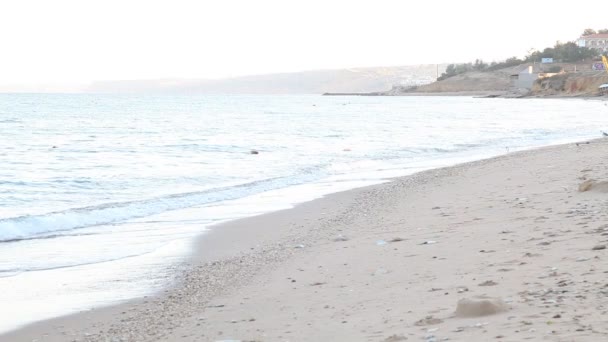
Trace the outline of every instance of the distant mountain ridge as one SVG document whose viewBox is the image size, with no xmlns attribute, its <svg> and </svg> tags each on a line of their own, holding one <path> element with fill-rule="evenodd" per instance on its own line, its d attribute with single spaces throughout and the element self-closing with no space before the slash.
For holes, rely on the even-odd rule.
<svg viewBox="0 0 608 342">
<path fill-rule="evenodd" d="M 193 79 L 128 80 L 122 81 L 102 81 L 94 82 L 83 90 L 87 92 L 98 93 L 158 93 L 181 94 L 320 94 L 330 92 L 359 93 L 382 91 L 389 89 L 396 85 L 418 85 L 431 83 L 436 80 L 437 67 L 440 75 L 444 71 L 447 65 L 426 64 L 421 65 L 386 67 L 359 68 L 309 71 L 237 77 L 226 79 L 213 80 Z"/>
</svg>

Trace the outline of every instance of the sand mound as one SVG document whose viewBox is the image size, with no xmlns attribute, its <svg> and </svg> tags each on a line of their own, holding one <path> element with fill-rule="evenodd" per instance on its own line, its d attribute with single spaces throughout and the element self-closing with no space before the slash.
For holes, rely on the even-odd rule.
<svg viewBox="0 0 608 342">
<path fill-rule="evenodd" d="M 608 191 L 608 181 L 604 181 L 586 180 L 579 185 L 579 192 L 593 191 L 598 192 L 607 193 Z"/>
<path fill-rule="evenodd" d="M 457 305 L 456 314 L 457 317 L 472 317 L 485 316 L 495 314 L 507 310 L 507 306 L 502 299 L 496 298 L 482 298 L 472 299 L 464 298 L 459 301 Z"/>
</svg>

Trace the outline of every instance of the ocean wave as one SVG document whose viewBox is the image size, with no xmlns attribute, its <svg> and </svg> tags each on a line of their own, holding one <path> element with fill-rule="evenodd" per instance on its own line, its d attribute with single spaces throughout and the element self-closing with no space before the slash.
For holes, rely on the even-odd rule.
<svg viewBox="0 0 608 342">
<path fill-rule="evenodd" d="M 15 119 L 11 118 L 10 118 L 8 119 L 0 119 L 0 123 L 20 123 L 21 121 L 21 120 L 14 118 Z"/>
<path fill-rule="evenodd" d="M 116 224 L 122 222 L 154 215 L 169 211 L 176 210 L 245 197 L 268 191 L 318 180 L 326 175 L 322 166 L 316 166 L 299 170 L 297 176 L 269 178 L 233 186 L 211 189 L 202 191 L 174 194 L 137 201 L 106 203 L 100 205 L 76 208 L 39 215 L 29 215 L 10 218 L 0 219 L 0 242 L 9 242 L 28 239 L 46 238 L 74 234 L 74 230 L 87 227 Z"/>
</svg>

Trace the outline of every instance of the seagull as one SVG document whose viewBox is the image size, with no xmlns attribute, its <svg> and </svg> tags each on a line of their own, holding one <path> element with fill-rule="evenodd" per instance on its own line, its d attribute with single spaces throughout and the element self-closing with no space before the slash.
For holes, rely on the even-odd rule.
<svg viewBox="0 0 608 342">
<path fill-rule="evenodd" d="M 603 131 L 602 132 L 603 136 L 604 136 L 608 137 L 608 133 L 607 133 Z"/>
</svg>

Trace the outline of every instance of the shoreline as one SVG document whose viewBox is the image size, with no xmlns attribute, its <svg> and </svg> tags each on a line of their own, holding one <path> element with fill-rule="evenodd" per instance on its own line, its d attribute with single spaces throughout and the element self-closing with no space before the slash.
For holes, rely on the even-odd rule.
<svg viewBox="0 0 608 342">
<path fill-rule="evenodd" d="M 320 95 L 325 96 L 368 96 L 375 97 L 373 96 L 386 97 L 398 97 L 402 96 L 411 97 L 419 96 L 424 97 L 431 96 L 437 96 L 439 97 L 444 96 L 467 97 L 500 97 L 505 95 L 508 91 L 500 91 L 464 91 L 442 92 L 410 92 L 398 93 L 382 92 L 360 93 L 325 93 Z"/>
<path fill-rule="evenodd" d="M 361 93 L 325 93 L 320 95 L 325 96 L 351 96 L 374 97 L 414 97 L 418 96 L 423 97 L 464 97 L 487 98 L 521 99 L 570 99 L 593 100 L 608 100 L 606 96 L 599 94 L 551 94 L 523 94 L 512 92 L 505 90 L 497 90 L 493 91 L 489 90 L 487 91 L 463 91 L 441 92 L 417 92 L 395 93 L 383 92 Z"/>
<path fill-rule="evenodd" d="M 417 232 L 394 228 L 379 227 L 375 230 L 367 231 L 362 223 L 372 226 L 390 220 L 375 216 L 375 210 L 385 212 L 387 216 L 395 216 L 394 208 L 403 207 L 404 189 L 408 189 L 419 202 L 425 202 L 428 195 L 421 189 L 442 185 L 445 191 L 450 192 L 454 186 L 450 181 L 454 177 L 467 177 L 485 167 L 514 163 L 574 150 L 608 149 L 608 143 L 600 138 L 587 145 L 565 144 L 515 152 L 495 157 L 422 172 L 393 179 L 389 182 L 332 194 L 285 210 L 237 220 L 214 227 L 196 241 L 197 249 L 190 261 L 175 266 L 176 277 L 182 279 L 157 296 L 145 297 L 114 306 L 96 309 L 33 324 L 0 336 L 0 340 L 17 341 L 38 339 L 42 341 L 64 341 L 68 336 L 70 340 L 97 341 L 113 336 L 131 341 L 148 340 L 191 340 L 195 334 L 202 333 L 208 339 L 223 339 L 216 332 L 228 329 L 243 331 L 241 326 L 264 324 L 259 316 L 248 324 L 208 316 L 243 315 L 242 311 L 229 311 L 233 307 L 238 307 L 235 296 L 244 302 L 242 288 L 252 289 L 246 293 L 253 293 L 271 283 L 269 287 L 277 290 L 278 297 L 304 305 L 303 299 L 279 295 L 291 289 L 274 286 L 275 274 L 286 275 L 281 271 L 293 264 L 302 265 L 302 258 L 309 257 L 328 263 L 327 256 L 332 255 L 335 244 L 343 244 L 352 249 L 375 253 L 378 248 L 372 235 L 383 241 L 397 237 L 406 244 L 411 238 L 408 234 Z M 325 288 L 330 281 L 317 285 L 304 284 L 308 289 Z M 395 266 L 393 259 L 384 270 L 389 274 L 398 275 L 398 271 L 387 269 Z M 436 218 L 449 223 L 453 214 Z M 229 336 L 244 339 L 260 338 L 264 336 Z M 318 276 L 318 272 L 299 271 L 310 276 Z M 567 179 L 570 188 L 579 180 Z M 405 217 L 393 217 L 395 222 L 402 222 Z M 356 230 L 346 229 L 349 225 L 362 227 Z M 352 338 L 359 341 L 362 335 L 355 333 Z M 438 225 L 429 217 L 426 224 Z M 333 295 L 341 293 L 340 288 L 334 288 Z M 301 315 L 306 316 L 301 310 L 294 309 Z M 382 340 L 380 335 L 370 340 Z M 455 192 L 456 197 L 464 196 L 459 192 Z M 270 339 L 279 338 L 275 333 Z M 417 242 L 412 248 L 420 248 Z M 306 326 L 298 328 L 306 332 Z M 215 327 L 215 336 L 210 328 Z M 375 290 L 388 290 L 383 287 Z"/>
</svg>

